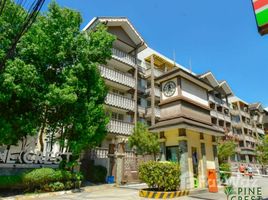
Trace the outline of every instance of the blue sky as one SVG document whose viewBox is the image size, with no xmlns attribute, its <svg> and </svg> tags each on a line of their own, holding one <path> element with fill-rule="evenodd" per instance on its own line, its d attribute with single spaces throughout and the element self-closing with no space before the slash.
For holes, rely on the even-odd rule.
<svg viewBox="0 0 268 200">
<path fill-rule="evenodd" d="M 268 35 L 262 37 L 258 34 L 251 4 L 251 0 L 226 0 L 222 1 L 208 0 L 202 1 L 198 0 L 113 0 L 56 0 L 61 5 L 80 11 L 84 19 L 83 26 L 95 16 L 124 16 L 128 17 L 138 31 L 143 37 L 150 47 L 173 59 L 173 51 L 175 51 L 177 62 L 188 68 L 191 59 L 192 70 L 196 73 L 203 73 L 207 71 L 212 71 L 217 79 L 227 81 L 236 95 L 250 103 L 258 101 L 262 102 L 268 108 Z M 50 1 L 48 0 L 43 8 L 45 9 Z"/>
</svg>

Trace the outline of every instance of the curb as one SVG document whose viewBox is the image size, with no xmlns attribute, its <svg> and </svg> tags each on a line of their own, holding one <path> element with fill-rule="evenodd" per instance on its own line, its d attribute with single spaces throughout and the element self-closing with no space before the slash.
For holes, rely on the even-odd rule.
<svg viewBox="0 0 268 200">
<path fill-rule="evenodd" d="M 36 194 L 30 194 L 18 195 L 10 197 L 0 197 L 1 200 L 30 200 L 38 198 L 48 198 L 56 196 L 58 196 L 66 194 L 71 194 L 79 192 L 92 192 L 102 190 L 109 189 L 115 186 L 112 184 L 106 185 L 102 185 L 90 186 L 82 187 L 80 191 L 78 190 L 70 190 L 64 191 L 52 192 Z"/>
<path fill-rule="evenodd" d="M 142 197 L 147 198 L 162 199 L 166 199 L 178 197 L 189 195 L 189 190 L 176 191 L 172 192 L 159 192 L 143 190 L 140 190 L 139 192 L 139 196 Z"/>
</svg>

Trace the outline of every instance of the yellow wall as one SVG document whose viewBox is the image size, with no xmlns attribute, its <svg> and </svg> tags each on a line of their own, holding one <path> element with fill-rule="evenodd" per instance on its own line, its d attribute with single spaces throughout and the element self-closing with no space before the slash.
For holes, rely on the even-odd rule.
<svg viewBox="0 0 268 200">
<path fill-rule="evenodd" d="M 207 169 L 215 169 L 215 163 L 214 159 L 213 152 L 212 136 L 204 133 L 204 140 L 200 141 L 200 133 L 195 131 L 190 130 L 186 130 L 186 137 L 178 137 L 178 129 L 171 129 L 173 130 L 169 130 L 165 131 L 166 142 L 166 146 L 177 146 L 179 142 L 180 138 L 182 140 L 187 140 L 188 148 L 188 159 L 189 173 L 191 177 L 190 180 L 191 189 L 192 188 L 194 187 L 193 173 L 192 154 L 192 147 L 194 147 L 197 149 L 199 165 L 198 167 L 199 179 L 199 186 L 201 187 L 205 187 L 206 181 Z M 207 167 L 205 170 L 204 166 L 204 162 L 202 158 L 201 149 L 201 142 L 205 143 L 206 151 L 206 163 Z"/>
</svg>

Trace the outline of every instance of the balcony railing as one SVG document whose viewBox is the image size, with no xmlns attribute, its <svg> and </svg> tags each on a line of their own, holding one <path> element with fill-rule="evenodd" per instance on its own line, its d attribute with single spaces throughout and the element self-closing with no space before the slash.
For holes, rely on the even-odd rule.
<svg viewBox="0 0 268 200">
<path fill-rule="evenodd" d="M 109 105 L 124 109 L 132 111 L 134 111 L 135 107 L 135 103 L 134 100 L 127 98 L 127 97 L 112 93 L 108 93 L 106 97 L 105 102 L 108 106 Z"/>
<path fill-rule="evenodd" d="M 258 133 L 261 134 L 265 135 L 263 134 L 265 134 L 263 129 L 257 128 L 256 128 Z"/>
<path fill-rule="evenodd" d="M 154 72 L 154 76 L 155 78 L 161 76 L 163 73 L 164 75 L 164 72 L 157 69 L 154 69 L 153 72 Z M 145 75 L 146 77 L 150 77 L 152 72 L 151 73 L 151 68 L 150 68 L 146 70 Z"/>
<path fill-rule="evenodd" d="M 140 65 L 141 61 L 132 56 L 128 54 L 127 53 L 115 48 L 112 48 L 112 57 L 120 61 L 130 65 L 134 67 L 136 67 L 136 65 Z"/>
<path fill-rule="evenodd" d="M 133 131 L 134 126 L 135 125 L 131 123 L 118 121 L 114 120 L 110 120 L 110 121 L 107 128 L 109 129 L 107 130 L 111 133 L 119 134 L 124 135 L 131 135 Z"/>
<path fill-rule="evenodd" d="M 155 96 L 160 98 L 160 89 L 158 87 L 154 87 L 154 92 Z M 151 89 L 153 88 L 147 88 L 145 92 L 147 94 L 152 95 L 152 90 Z"/>
<path fill-rule="evenodd" d="M 242 110 L 240 110 L 240 113 L 244 116 L 248 118 L 250 118 L 250 114 L 249 113 Z"/>
<path fill-rule="evenodd" d="M 212 116 L 219 119 L 229 122 L 231 122 L 231 120 L 230 116 L 227 115 L 222 113 L 215 110 L 211 110 L 211 116 Z"/>
<path fill-rule="evenodd" d="M 134 77 L 131 76 L 125 73 L 121 72 L 102 66 L 99 67 L 101 75 L 101 76 L 107 79 L 118 83 L 121 84 L 125 85 L 132 88 L 135 88 L 135 81 Z"/>
<path fill-rule="evenodd" d="M 160 118 L 160 109 L 156 107 L 155 106 L 154 112 L 155 116 Z M 146 114 L 147 117 L 150 117 L 152 114 L 152 108 L 148 108 Z"/>
<path fill-rule="evenodd" d="M 252 137 L 245 135 L 244 138 L 245 136 L 245 140 L 252 142 L 256 142 L 256 139 Z"/>
</svg>

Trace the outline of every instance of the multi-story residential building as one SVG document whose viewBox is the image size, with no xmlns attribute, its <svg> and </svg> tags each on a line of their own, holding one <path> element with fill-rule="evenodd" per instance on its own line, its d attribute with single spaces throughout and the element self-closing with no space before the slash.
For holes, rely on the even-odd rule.
<svg viewBox="0 0 268 200">
<path fill-rule="evenodd" d="M 263 138 L 264 133 L 263 124 L 263 110 L 259 104 L 250 104 L 235 96 L 229 97 L 229 101 L 231 104 L 231 115 L 233 130 L 233 132 L 239 136 L 239 144 L 240 152 L 237 152 L 236 157 L 235 155 L 234 161 L 238 162 L 242 161 L 248 163 L 256 163 L 256 158 L 255 151 L 256 147 L 259 143 L 259 139 Z"/>
<path fill-rule="evenodd" d="M 142 102 L 138 96 L 142 87 L 140 79 L 140 62 L 137 57 L 138 53 L 146 48 L 147 46 L 143 39 L 126 17 L 96 17 L 89 22 L 87 26 L 82 30 L 87 31 L 91 31 L 100 23 L 105 24 L 108 32 L 116 36 L 116 40 L 113 44 L 112 53 L 112 59 L 108 60 L 107 64 L 99 67 L 101 75 L 104 79 L 109 91 L 105 101 L 105 105 L 107 112 L 111 119 L 108 125 L 108 134 L 105 140 L 104 140 L 98 153 L 103 159 L 96 159 L 97 164 L 101 164 L 110 169 L 110 174 L 113 174 L 113 166 L 110 166 L 109 160 L 107 157 L 108 153 L 112 154 L 116 149 L 116 144 L 126 140 L 128 136 L 132 134 L 133 129 L 139 117 L 145 114 L 146 103 Z"/>
<path fill-rule="evenodd" d="M 226 81 L 218 81 L 215 77 L 211 72 L 207 72 L 207 73 L 200 75 L 199 77 L 214 87 L 214 88 L 215 89 L 208 93 L 209 107 L 210 105 L 211 111 L 210 113 L 211 117 L 211 121 L 214 126 L 221 130 L 225 132 L 227 138 L 228 137 L 233 137 L 232 127 L 230 113 L 230 105 L 228 101 L 228 97 L 232 95 L 233 95 L 232 91 L 230 87 Z"/>
<path fill-rule="evenodd" d="M 98 150 L 101 151 L 101 157 L 96 157 L 96 164 L 102 164 L 108 168 L 108 175 L 115 175 L 114 166 L 121 164 L 115 161 L 115 152 L 121 152 L 127 149 L 127 139 L 132 133 L 135 124 L 139 121 L 146 123 L 150 126 L 150 130 L 158 134 L 161 147 L 160 159 L 177 161 L 181 164 L 182 174 L 182 187 L 193 188 L 195 180 L 200 183 L 199 187 L 206 187 L 208 169 L 216 170 L 218 166 L 216 137 L 234 137 L 239 141 L 235 160 L 255 161 L 253 150 L 257 143 L 255 135 L 261 127 L 256 121 L 255 126 L 250 113 L 249 104 L 235 97 L 230 97 L 233 93 L 226 81 L 218 81 L 211 72 L 200 75 L 195 74 L 167 57 L 148 47 L 145 42 L 126 17 L 99 17 L 93 19 L 84 29 L 84 31 L 91 31 L 100 23 L 106 24 L 108 32 L 116 36 L 116 41 L 114 42 L 112 59 L 104 66 L 100 66 L 100 72 L 110 90 L 105 101 L 107 113 L 112 117 L 108 126 L 108 135 Z M 252 105 L 252 112 L 256 109 Z"/>
</svg>

